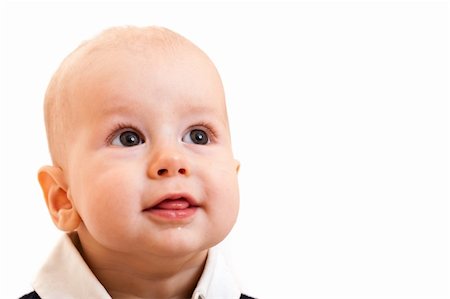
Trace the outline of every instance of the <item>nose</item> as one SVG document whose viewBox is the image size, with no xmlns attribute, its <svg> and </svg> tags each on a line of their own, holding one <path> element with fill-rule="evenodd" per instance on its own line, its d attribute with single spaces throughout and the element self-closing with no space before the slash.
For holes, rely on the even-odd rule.
<svg viewBox="0 0 450 299">
<path fill-rule="evenodd" d="M 190 176 L 190 168 L 187 159 L 181 154 L 175 150 L 166 148 L 164 149 L 160 149 L 151 159 L 148 170 L 148 176 L 153 179 L 158 179 L 180 175 L 183 176 Z"/>
</svg>

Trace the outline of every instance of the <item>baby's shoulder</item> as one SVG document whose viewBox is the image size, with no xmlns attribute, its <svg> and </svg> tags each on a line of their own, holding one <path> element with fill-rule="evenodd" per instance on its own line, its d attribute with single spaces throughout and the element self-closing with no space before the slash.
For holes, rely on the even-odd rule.
<svg viewBox="0 0 450 299">
<path fill-rule="evenodd" d="M 240 299 L 256 299 L 253 297 L 251 297 L 244 294 L 241 294 Z"/>
<path fill-rule="evenodd" d="M 21 299 L 41 299 L 41 297 L 34 291 L 32 292 L 27 294 L 22 296 L 22 297 L 19 298 Z"/>
</svg>

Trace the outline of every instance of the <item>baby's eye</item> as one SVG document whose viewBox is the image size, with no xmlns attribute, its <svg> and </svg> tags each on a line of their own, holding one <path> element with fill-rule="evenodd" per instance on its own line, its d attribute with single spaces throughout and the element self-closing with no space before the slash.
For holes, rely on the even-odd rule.
<svg viewBox="0 0 450 299">
<path fill-rule="evenodd" d="M 182 140 L 187 143 L 192 143 L 202 145 L 208 144 L 210 141 L 208 135 L 204 130 L 198 129 L 193 129 L 186 133 L 187 134 L 183 136 Z"/>
<path fill-rule="evenodd" d="M 138 145 L 144 143 L 144 140 L 141 138 L 139 134 L 133 131 L 128 130 L 121 133 L 114 138 L 111 143 L 112 145 L 129 147 Z"/>
</svg>

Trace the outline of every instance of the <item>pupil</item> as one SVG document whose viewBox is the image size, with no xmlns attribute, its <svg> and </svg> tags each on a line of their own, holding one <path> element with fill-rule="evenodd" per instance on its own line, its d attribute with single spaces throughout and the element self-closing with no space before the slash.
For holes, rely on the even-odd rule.
<svg viewBox="0 0 450 299">
<path fill-rule="evenodd" d="M 207 136 L 205 132 L 201 130 L 192 130 L 190 134 L 192 141 L 197 144 L 205 144 L 209 141 L 208 140 Z"/>
<path fill-rule="evenodd" d="M 139 143 L 139 137 L 133 132 L 125 132 L 121 134 L 120 139 L 122 144 L 126 146 L 131 146 L 138 145 Z"/>
</svg>

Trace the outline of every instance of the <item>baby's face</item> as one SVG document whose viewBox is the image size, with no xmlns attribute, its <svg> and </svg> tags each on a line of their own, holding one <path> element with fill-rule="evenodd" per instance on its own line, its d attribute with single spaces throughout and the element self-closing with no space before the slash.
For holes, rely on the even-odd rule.
<svg viewBox="0 0 450 299">
<path fill-rule="evenodd" d="M 99 246 L 106 250 L 124 252 L 149 253 L 164 256 L 172 256 L 206 249 L 221 241 L 229 232 L 236 221 L 239 203 L 237 176 L 238 163 L 233 159 L 222 84 L 216 71 L 205 55 L 188 45 L 165 53 L 159 50 L 137 53 L 123 49 L 103 51 L 92 55 L 93 64 L 87 67 L 73 82 L 73 97 L 70 102 L 72 113 L 73 129 L 68 146 L 68 162 L 65 171 L 69 194 L 82 220 L 82 224 L 78 230 L 83 246 Z"/>
</svg>

